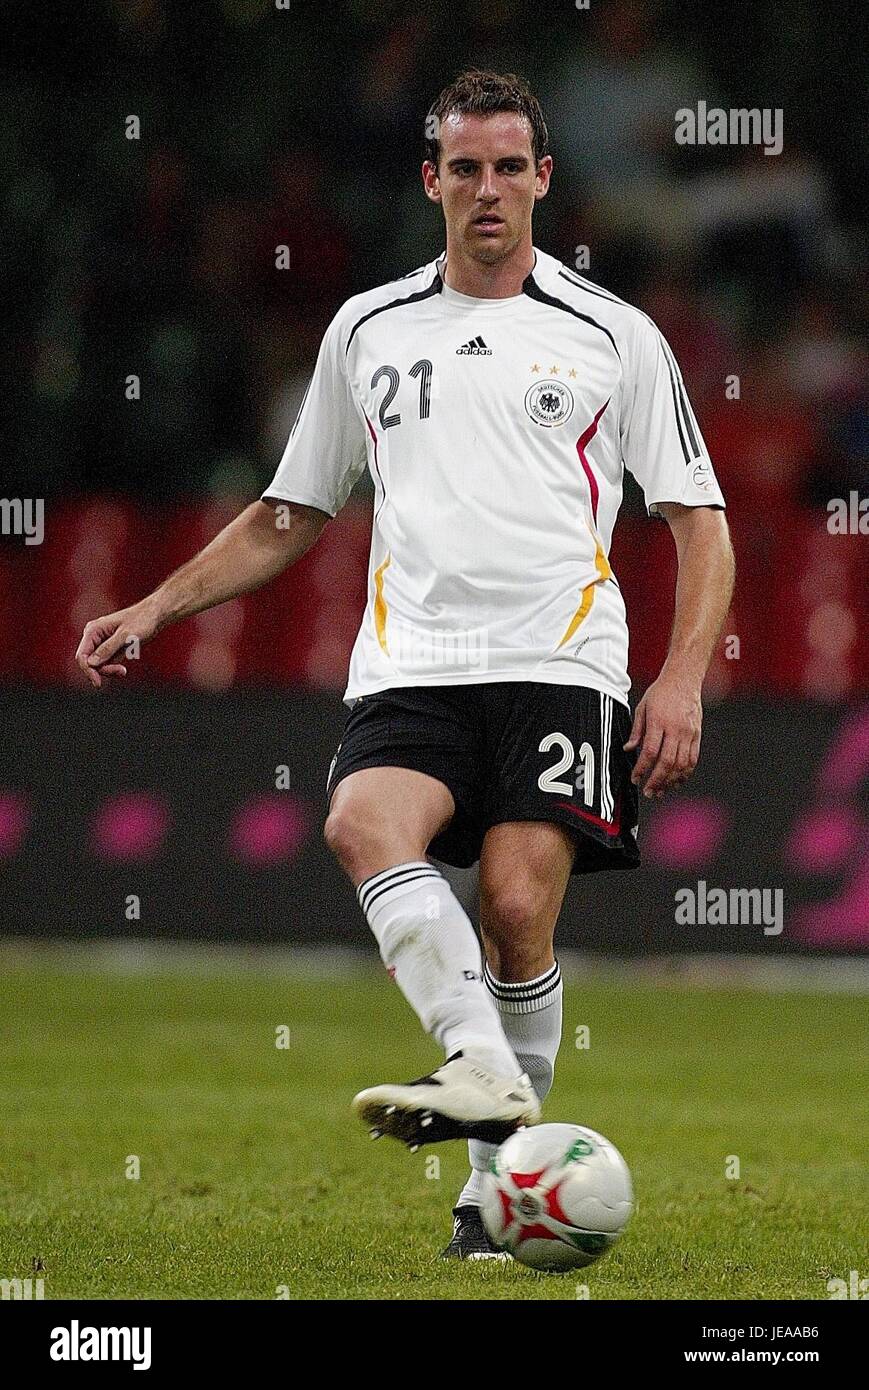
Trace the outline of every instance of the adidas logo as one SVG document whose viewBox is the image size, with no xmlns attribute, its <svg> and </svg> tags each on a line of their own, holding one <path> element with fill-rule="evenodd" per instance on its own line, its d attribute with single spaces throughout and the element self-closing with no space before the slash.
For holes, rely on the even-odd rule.
<svg viewBox="0 0 869 1390">
<path fill-rule="evenodd" d="M 492 355 L 492 350 L 487 347 L 481 336 L 477 337 L 460 346 L 456 351 L 456 355 Z"/>
</svg>

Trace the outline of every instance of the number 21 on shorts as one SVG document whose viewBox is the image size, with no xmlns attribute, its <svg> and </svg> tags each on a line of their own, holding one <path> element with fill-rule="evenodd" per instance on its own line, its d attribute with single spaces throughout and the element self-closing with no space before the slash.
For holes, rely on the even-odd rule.
<svg viewBox="0 0 869 1390">
<path fill-rule="evenodd" d="M 595 761 L 594 748 L 586 741 L 582 743 L 577 754 L 572 741 L 562 732 L 551 732 L 540 741 L 538 752 L 547 753 L 554 749 L 560 749 L 562 755 L 539 775 L 538 784 L 540 790 L 572 797 L 575 790 L 583 794 L 585 805 L 591 807 L 594 803 Z M 556 780 L 569 770 L 574 777 L 573 783 Z"/>
</svg>

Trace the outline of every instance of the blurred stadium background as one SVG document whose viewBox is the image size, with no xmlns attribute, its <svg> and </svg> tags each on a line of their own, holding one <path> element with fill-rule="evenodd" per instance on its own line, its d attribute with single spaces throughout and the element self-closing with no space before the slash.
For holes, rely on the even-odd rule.
<svg viewBox="0 0 869 1390">
<path fill-rule="evenodd" d="M 365 599 L 370 503 L 365 481 L 303 562 L 268 589 L 164 633 L 131 667 L 127 688 L 98 699 L 82 689 L 72 658 L 84 621 L 132 601 L 201 546 L 270 480 L 307 382 L 322 331 L 342 299 L 430 260 L 441 247 L 441 220 L 419 189 L 422 121 L 432 96 L 464 65 L 517 69 L 536 86 L 549 121 L 555 165 L 553 192 L 537 211 L 535 242 L 571 265 L 587 245 L 589 276 L 644 307 L 671 340 L 725 490 L 739 567 L 738 594 L 707 684 L 707 726 L 701 767 L 687 791 L 644 812 L 644 871 L 571 886 L 560 929 L 564 945 L 613 954 L 706 952 L 839 955 L 869 949 L 869 572 L 866 535 L 829 533 L 827 502 L 869 495 L 864 291 L 865 172 L 857 7 L 737 0 L 725 7 L 592 0 L 591 9 L 516 0 L 274 5 L 274 0 L 80 0 L 74 7 L 4 5 L 0 125 L 3 391 L 0 415 L 1 496 L 45 499 L 44 543 L 0 536 L 0 899 L 4 933 L 25 938 L 168 938 L 344 944 L 374 951 L 352 893 L 322 846 L 323 781 L 340 734 L 346 663 Z M 629 605 L 635 692 L 655 677 L 668 642 L 675 561 L 668 528 L 646 520 L 636 488 L 629 489 L 612 557 Z M 674 888 L 703 879 L 711 886 L 783 888 L 786 930 L 674 925 Z M 673 116 L 701 100 L 710 106 L 782 108 L 785 146 L 777 158 L 750 147 L 677 146 Z M 275 269 L 276 246 L 289 246 L 289 269 Z M 128 116 L 140 117 L 140 139 L 125 138 Z M 128 399 L 129 376 L 140 378 L 140 399 Z M 470 898 L 474 876 L 456 878 Z"/>
</svg>

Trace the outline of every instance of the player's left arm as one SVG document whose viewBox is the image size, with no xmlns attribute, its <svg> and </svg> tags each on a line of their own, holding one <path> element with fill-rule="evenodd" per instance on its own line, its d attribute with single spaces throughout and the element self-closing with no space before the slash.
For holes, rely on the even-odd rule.
<svg viewBox="0 0 869 1390">
<path fill-rule="evenodd" d="M 699 758 L 702 718 L 701 690 L 704 678 L 730 606 L 734 582 L 734 559 L 724 510 L 705 506 L 687 506 L 672 502 L 659 502 L 658 509 L 670 526 L 677 549 L 678 567 L 674 622 L 668 655 L 658 679 L 650 686 L 638 705 L 627 749 L 640 749 L 632 777 L 647 798 L 663 796 L 665 790 L 686 780 L 693 772 Z"/>
</svg>

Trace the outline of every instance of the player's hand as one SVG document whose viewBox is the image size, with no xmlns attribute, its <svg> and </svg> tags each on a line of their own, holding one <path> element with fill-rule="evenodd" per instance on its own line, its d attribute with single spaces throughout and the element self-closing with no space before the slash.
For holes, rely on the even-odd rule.
<svg viewBox="0 0 869 1390">
<path fill-rule="evenodd" d="M 699 686 L 664 673 L 649 687 L 637 708 L 630 737 L 624 746 L 626 750 L 641 749 L 632 774 L 632 783 L 642 787 L 646 798 L 660 798 L 666 790 L 680 784 L 692 775 L 699 757 L 702 720 L 702 706 Z"/>
<path fill-rule="evenodd" d="M 95 688 L 100 689 L 104 678 L 126 677 L 127 667 L 116 657 L 126 652 L 133 638 L 142 644 L 157 632 L 157 621 L 149 605 L 143 602 L 126 609 L 92 620 L 85 626 L 75 657 L 78 666 Z"/>
</svg>

